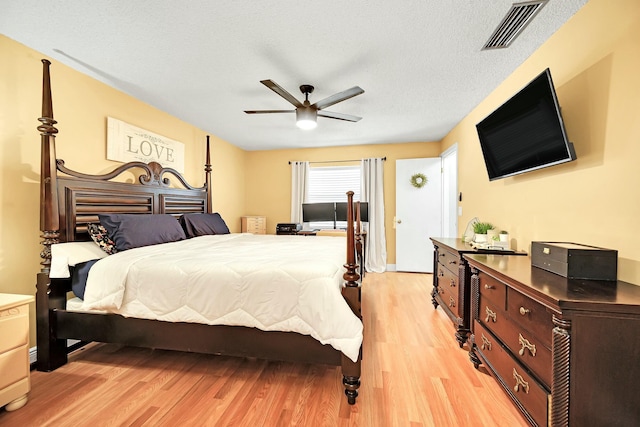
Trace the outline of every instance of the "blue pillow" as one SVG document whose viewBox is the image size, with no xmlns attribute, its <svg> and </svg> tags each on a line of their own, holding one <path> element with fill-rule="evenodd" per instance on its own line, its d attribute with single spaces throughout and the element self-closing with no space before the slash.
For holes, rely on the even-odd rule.
<svg viewBox="0 0 640 427">
<path fill-rule="evenodd" d="M 186 238 L 185 234 L 177 219 L 168 214 L 99 214 L 100 223 L 106 228 L 110 238 L 115 242 L 117 251 L 121 251 L 138 247 L 164 243 L 182 240 Z"/>
<path fill-rule="evenodd" d="M 230 233 L 229 229 L 219 213 L 192 213 L 182 215 L 180 222 L 186 234 L 190 238 L 205 235 L 226 234 Z"/>
</svg>

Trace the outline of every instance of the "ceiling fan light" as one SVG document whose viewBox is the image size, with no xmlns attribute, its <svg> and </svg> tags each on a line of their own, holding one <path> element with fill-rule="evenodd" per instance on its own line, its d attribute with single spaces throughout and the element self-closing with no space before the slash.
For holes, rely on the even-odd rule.
<svg viewBox="0 0 640 427">
<path fill-rule="evenodd" d="M 315 110 L 307 108 L 298 108 L 296 111 L 296 124 L 299 128 L 304 130 L 308 130 L 316 128 L 317 124 L 317 113 Z"/>
</svg>

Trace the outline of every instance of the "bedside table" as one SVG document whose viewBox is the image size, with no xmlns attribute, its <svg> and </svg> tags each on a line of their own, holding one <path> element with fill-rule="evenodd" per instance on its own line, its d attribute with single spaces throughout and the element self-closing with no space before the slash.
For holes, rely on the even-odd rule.
<svg viewBox="0 0 640 427">
<path fill-rule="evenodd" d="M 5 406 L 5 411 L 12 411 L 20 408 L 27 403 L 27 395 L 30 390 L 30 370 L 28 342 L 29 338 L 29 303 L 34 301 L 34 296 L 0 293 L 0 407 Z"/>
</svg>

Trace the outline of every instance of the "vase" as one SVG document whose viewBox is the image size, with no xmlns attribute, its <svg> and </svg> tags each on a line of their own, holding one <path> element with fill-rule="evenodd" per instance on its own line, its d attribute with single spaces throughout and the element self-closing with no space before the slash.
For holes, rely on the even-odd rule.
<svg viewBox="0 0 640 427">
<path fill-rule="evenodd" d="M 502 242 L 507 242 L 509 238 L 509 236 L 510 235 L 502 233 L 504 234 L 499 234 L 499 240 Z"/>
<path fill-rule="evenodd" d="M 476 233 L 474 239 L 475 242 L 478 243 L 483 243 L 487 242 L 487 234 L 480 234 Z"/>
</svg>

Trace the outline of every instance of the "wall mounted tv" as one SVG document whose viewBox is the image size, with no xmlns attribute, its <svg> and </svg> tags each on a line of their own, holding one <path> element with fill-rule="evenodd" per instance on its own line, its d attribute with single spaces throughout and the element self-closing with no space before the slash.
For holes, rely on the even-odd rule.
<svg viewBox="0 0 640 427">
<path fill-rule="evenodd" d="M 486 167 L 490 180 L 495 180 L 554 165 L 576 160 L 576 156 L 572 143 L 568 140 L 563 120 L 549 69 L 548 68 L 514 96 L 476 125 Z"/>
</svg>

